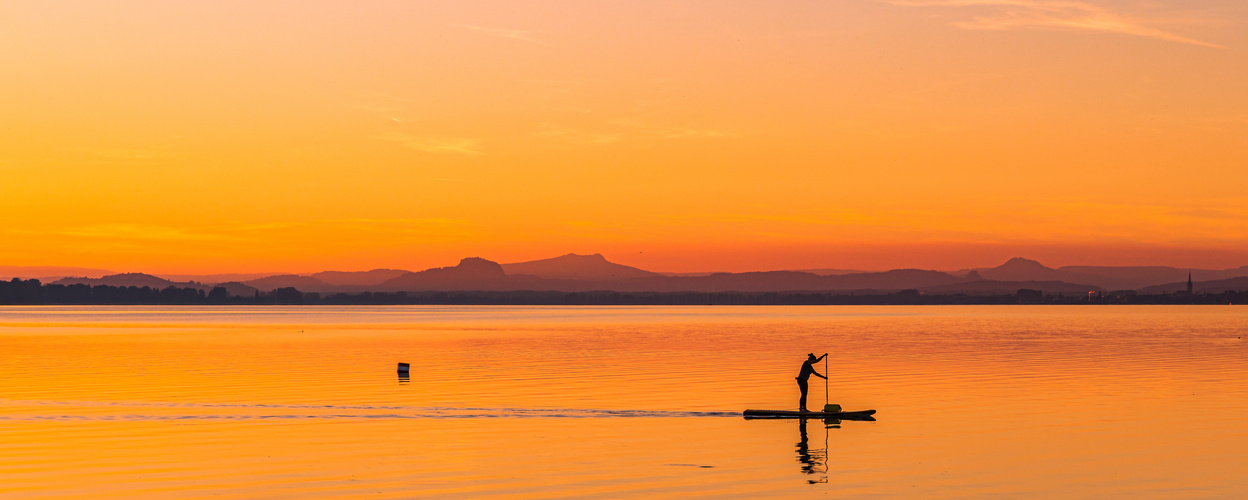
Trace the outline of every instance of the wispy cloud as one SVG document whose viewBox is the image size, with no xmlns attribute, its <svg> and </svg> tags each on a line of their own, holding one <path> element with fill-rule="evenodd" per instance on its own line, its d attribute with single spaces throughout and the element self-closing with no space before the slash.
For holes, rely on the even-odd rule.
<svg viewBox="0 0 1248 500">
<path fill-rule="evenodd" d="M 1103 32 L 1137 36 L 1214 48 L 1227 48 L 1221 45 L 1182 36 L 1142 24 L 1125 14 L 1083 1 L 1011 0 L 883 0 L 892 5 L 916 7 L 936 7 L 977 8 L 989 10 L 992 14 L 972 17 L 972 20 L 955 22 L 955 26 L 964 29 L 983 30 L 1044 29 Z"/>
<path fill-rule="evenodd" d="M 400 133 L 389 133 L 380 137 L 380 139 L 395 142 L 407 148 L 430 153 L 448 153 L 474 155 L 480 155 L 485 154 L 476 147 L 480 141 L 476 139 L 438 136 L 417 136 Z"/>
<path fill-rule="evenodd" d="M 539 39 L 534 36 L 534 31 L 511 29 L 494 28 L 471 25 L 459 24 L 458 26 L 464 29 L 489 36 L 518 40 L 543 45 L 547 45 L 547 43 Z"/>
</svg>

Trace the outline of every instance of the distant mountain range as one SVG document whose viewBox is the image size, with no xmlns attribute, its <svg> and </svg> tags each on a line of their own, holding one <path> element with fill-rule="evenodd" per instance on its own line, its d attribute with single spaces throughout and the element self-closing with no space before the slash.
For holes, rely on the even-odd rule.
<svg viewBox="0 0 1248 500">
<path fill-rule="evenodd" d="M 1248 265 L 1234 269 L 1220 270 L 1188 269 L 1158 266 L 1136 267 L 1081 266 L 1065 266 L 1055 269 L 1044 266 L 1037 261 L 1020 258 L 1014 258 L 995 268 L 985 268 L 970 270 L 989 280 L 1020 281 L 1034 280 L 1092 284 L 1107 290 L 1135 290 L 1154 285 L 1183 281 L 1185 287 L 1189 272 L 1194 281 L 1204 281 L 1221 280 L 1237 277 L 1248 276 Z"/>
<path fill-rule="evenodd" d="M 585 255 L 570 254 L 555 258 L 501 265 L 503 271 L 509 275 L 527 275 L 550 279 L 567 280 L 615 281 L 644 278 L 652 278 L 664 276 L 661 274 L 609 262 L 601 254 Z"/>
<path fill-rule="evenodd" d="M 1193 282 L 1193 293 L 1221 293 L 1227 291 L 1237 291 L 1248 290 L 1248 277 L 1242 277 L 1197 282 Z M 1147 294 L 1174 293 L 1186 290 L 1187 281 L 1179 282 L 1151 286 L 1142 288 L 1138 291 Z"/>
<path fill-rule="evenodd" d="M 223 285 L 231 295 L 245 295 L 291 287 L 303 292 L 326 293 L 465 291 L 516 291 L 521 290 L 571 292 L 605 291 L 626 292 L 799 292 L 888 293 L 911 289 L 921 293 L 986 295 L 1014 293 L 1025 288 L 1052 294 L 1074 294 L 1133 289 L 1141 293 L 1173 293 L 1186 290 L 1188 273 L 1193 277 L 1195 292 L 1216 292 L 1248 289 L 1248 266 L 1224 270 L 1185 269 L 1155 266 L 1143 267 L 1069 266 L 1054 269 L 1030 259 L 1014 258 L 997 267 L 969 269 L 952 272 L 912 269 L 871 272 L 829 269 L 732 273 L 662 274 L 610 262 L 603 255 L 569 255 L 520 263 L 501 264 L 477 257 L 465 258 L 457 265 L 414 272 L 394 269 L 378 269 L 360 272 L 325 271 L 306 275 L 173 275 L 162 277 L 139 273 L 117 274 L 56 279 L 52 284 L 72 284 L 194 288 L 206 290 Z M 15 276 L 30 277 L 32 268 L 0 268 Z M 40 270 L 83 270 L 78 268 L 36 268 Z"/>
<path fill-rule="evenodd" d="M 178 288 L 191 288 L 208 291 L 217 286 L 225 288 L 230 295 L 247 296 L 255 294 L 259 289 L 237 282 L 205 283 L 192 281 L 178 282 L 156 276 L 140 273 L 124 273 L 105 276 L 100 278 L 64 278 L 48 283 L 55 285 L 71 285 L 80 284 L 92 286 L 101 285 L 124 287 L 149 287 L 155 289 L 162 289 L 172 286 Z"/>
</svg>

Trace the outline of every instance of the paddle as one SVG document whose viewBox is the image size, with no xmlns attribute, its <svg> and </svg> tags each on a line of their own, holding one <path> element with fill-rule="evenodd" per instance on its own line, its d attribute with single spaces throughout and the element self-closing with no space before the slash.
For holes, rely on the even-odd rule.
<svg viewBox="0 0 1248 500">
<path fill-rule="evenodd" d="M 825 378 L 825 401 L 824 412 L 839 412 L 843 410 L 839 404 L 831 404 L 828 402 L 829 398 L 828 385 L 828 378 L 830 375 L 827 354 L 825 354 Z"/>
</svg>

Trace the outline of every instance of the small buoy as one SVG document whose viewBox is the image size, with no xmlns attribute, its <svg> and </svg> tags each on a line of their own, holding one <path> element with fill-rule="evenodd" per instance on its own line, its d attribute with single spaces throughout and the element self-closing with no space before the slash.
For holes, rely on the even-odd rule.
<svg viewBox="0 0 1248 500">
<path fill-rule="evenodd" d="M 409 363 L 398 363 L 398 367 L 397 369 L 399 373 L 409 373 L 409 369 L 410 367 Z"/>
</svg>

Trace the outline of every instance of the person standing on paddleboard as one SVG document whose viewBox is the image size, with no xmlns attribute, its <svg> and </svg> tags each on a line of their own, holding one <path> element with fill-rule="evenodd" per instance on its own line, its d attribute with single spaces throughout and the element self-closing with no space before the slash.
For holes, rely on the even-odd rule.
<svg viewBox="0 0 1248 500">
<path fill-rule="evenodd" d="M 811 374 L 827 380 L 827 377 L 818 373 L 813 366 L 826 357 L 827 353 L 817 357 L 812 353 L 809 353 L 807 359 L 803 364 L 800 372 L 796 379 L 800 389 L 801 393 L 799 401 L 799 411 L 808 411 L 806 407 L 808 388 L 808 379 Z"/>
</svg>

